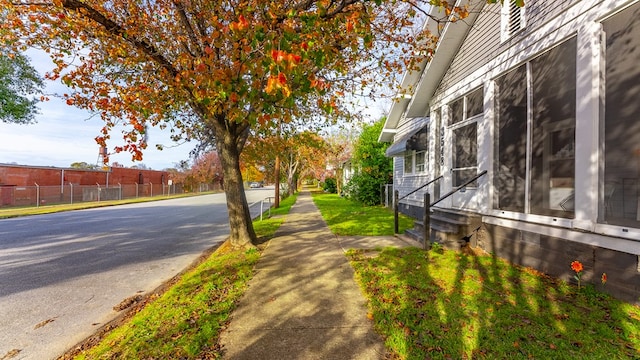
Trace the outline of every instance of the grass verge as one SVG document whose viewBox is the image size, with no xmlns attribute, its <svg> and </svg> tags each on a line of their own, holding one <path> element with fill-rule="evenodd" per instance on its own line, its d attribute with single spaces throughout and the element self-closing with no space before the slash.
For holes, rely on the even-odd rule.
<svg viewBox="0 0 640 360">
<path fill-rule="evenodd" d="M 33 206 L 25 207 L 15 207 L 0 209 L 0 219 L 34 215 L 46 214 L 59 212 L 94 208 L 145 202 L 156 201 L 212 194 L 215 192 L 204 192 L 202 193 L 190 193 L 164 196 L 146 197 L 133 198 L 120 200 L 84 202 L 73 204 L 65 204 L 49 205 L 37 207 Z"/>
<path fill-rule="evenodd" d="M 253 269 L 260 256 L 260 252 L 256 249 L 241 251 L 221 247 L 193 270 L 187 272 L 162 294 L 155 295 L 129 319 L 108 333 L 95 345 L 77 354 L 70 354 L 65 358 L 86 359 L 220 359 L 222 353 L 218 343 L 219 334 L 246 288 L 246 284 L 253 277 Z M 253 222 L 256 233 L 263 242 L 272 238 L 278 228 L 296 200 L 296 196 L 291 196 L 281 202 L 280 208 L 271 210 L 271 218 Z"/>
<path fill-rule="evenodd" d="M 313 200 L 333 233 L 337 235 L 350 236 L 358 235 L 369 236 L 394 235 L 394 221 L 393 212 L 382 206 L 366 206 L 347 199 L 343 198 L 336 194 L 328 194 L 320 192 L 312 192 Z M 402 233 L 408 228 L 413 227 L 413 220 L 403 214 L 399 214 L 399 232 Z"/>
<path fill-rule="evenodd" d="M 397 249 L 387 248 L 378 253 L 364 250 L 350 250 L 348 254 L 358 280 L 369 301 L 369 317 L 374 320 L 376 330 L 385 337 L 387 347 L 400 359 L 621 359 L 640 358 L 640 308 L 617 300 L 588 286 L 580 289 L 527 268 L 518 267 L 498 258 L 445 250 L 441 253 L 413 248 Z"/>
</svg>

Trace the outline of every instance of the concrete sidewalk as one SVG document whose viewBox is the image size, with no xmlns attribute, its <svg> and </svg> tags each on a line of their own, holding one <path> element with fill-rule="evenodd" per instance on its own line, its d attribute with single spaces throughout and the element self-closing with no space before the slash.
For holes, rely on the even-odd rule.
<svg viewBox="0 0 640 360">
<path fill-rule="evenodd" d="M 227 359 L 384 359 L 385 349 L 382 338 L 374 332 L 372 322 L 367 317 L 366 301 L 354 279 L 354 273 L 345 256 L 343 249 L 409 245 L 394 237 L 337 237 L 330 232 L 308 192 L 300 194 L 284 223 L 265 249 L 249 287 L 233 314 L 230 325 L 222 334 L 220 340 Z"/>
</svg>

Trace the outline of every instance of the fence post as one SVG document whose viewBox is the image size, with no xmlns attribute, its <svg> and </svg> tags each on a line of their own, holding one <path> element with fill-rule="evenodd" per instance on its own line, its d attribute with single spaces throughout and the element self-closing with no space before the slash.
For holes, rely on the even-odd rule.
<svg viewBox="0 0 640 360">
<path fill-rule="evenodd" d="M 399 226 L 398 209 L 398 205 L 399 191 L 395 189 L 394 194 L 394 200 L 393 204 L 394 212 L 394 234 L 398 234 L 399 232 Z"/>
<path fill-rule="evenodd" d="M 73 204 L 73 196 L 74 192 L 73 189 L 73 185 L 70 181 L 69 186 L 70 184 L 70 204 Z"/>
<path fill-rule="evenodd" d="M 430 249 L 430 197 L 430 193 L 426 192 L 424 195 L 424 205 L 423 224 L 424 230 L 423 234 L 424 238 L 424 249 L 426 250 Z"/>
<path fill-rule="evenodd" d="M 264 220 L 263 219 L 263 208 L 264 200 L 261 200 L 260 207 L 260 221 Z"/>
<path fill-rule="evenodd" d="M 150 187 L 150 197 L 153 197 L 153 184 L 150 182 L 149 181 Z"/>
<path fill-rule="evenodd" d="M 121 183 L 118 183 L 119 187 L 119 200 L 122 200 L 122 187 Z"/>
<path fill-rule="evenodd" d="M 100 195 L 101 189 L 99 183 L 97 183 L 97 201 L 100 202 Z"/>
<path fill-rule="evenodd" d="M 40 186 L 36 183 L 35 182 L 36 190 L 36 198 L 37 204 L 36 202 L 36 207 L 39 207 L 40 203 Z"/>
<path fill-rule="evenodd" d="M 136 198 L 138 198 L 139 194 L 138 184 L 137 182 L 135 183 L 136 187 Z"/>
</svg>

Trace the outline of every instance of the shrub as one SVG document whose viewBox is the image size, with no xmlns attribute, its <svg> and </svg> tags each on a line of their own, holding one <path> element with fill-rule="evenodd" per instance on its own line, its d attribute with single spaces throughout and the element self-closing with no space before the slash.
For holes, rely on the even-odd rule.
<svg viewBox="0 0 640 360">
<path fill-rule="evenodd" d="M 336 179 L 334 178 L 327 178 L 324 183 L 323 186 L 323 190 L 326 192 L 331 193 L 335 193 L 337 192 Z"/>
</svg>

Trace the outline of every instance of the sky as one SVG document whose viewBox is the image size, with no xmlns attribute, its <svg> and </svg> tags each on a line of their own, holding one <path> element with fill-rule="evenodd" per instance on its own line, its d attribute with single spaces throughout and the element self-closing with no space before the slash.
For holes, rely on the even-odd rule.
<svg viewBox="0 0 640 360">
<path fill-rule="evenodd" d="M 36 123 L 27 125 L 9 124 L 0 122 L 0 163 L 16 163 L 22 165 L 69 167 L 72 162 L 83 162 L 95 165 L 98 161 L 99 147 L 93 138 L 99 135 L 104 122 L 98 117 L 91 118 L 90 113 L 69 105 L 61 99 L 50 96 L 50 100 L 38 104 L 40 114 L 36 115 Z M 130 153 L 111 154 L 109 162 L 117 162 L 127 167 L 141 163 L 153 169 L 160 170 L 173 167 L 180 161 L 189 159 L 189 154 L 195 143 L 176 144 L 170 139 L 168 128 L 164 131 L 153 127 L 149 129 L 148 145 L 141 162 L 132 162 Z M 30 51 L 26 54 L 31 60 L 31 64 L 42 75 L 53 67 L 48 55 L 42 52 Z M 67 87 L 59 82 L 45 81 L 46 88 L 44 93 L 70 93 Z M 117 129 L 111 134 L 110 147 L 122 144 L 121 136 Z M 155 148 L 157 143 L 166 146 L 161 152 Z"/>
</svg>

